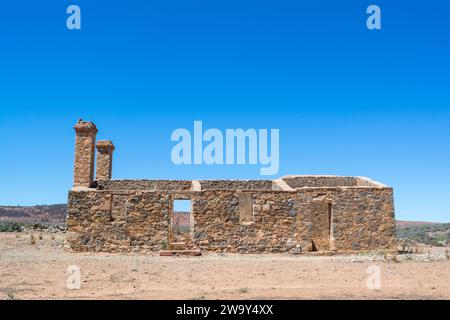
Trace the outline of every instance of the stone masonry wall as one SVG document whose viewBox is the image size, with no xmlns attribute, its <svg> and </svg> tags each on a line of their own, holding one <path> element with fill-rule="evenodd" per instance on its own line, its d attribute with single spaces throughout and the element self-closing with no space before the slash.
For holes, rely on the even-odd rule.
<svg viewBox="0 0 450 320">
<path fill-rule="evenodd" d="M 190 190 L 192 186 L 192 182 L 189 180 L 101 180 L 97 181 L 97 185 L 98 189 L 103 190 Z"/>
<path fill-rule="evenodd" d="M 321 188 L 305 190 L 299 193 L 299 202 L 306 203 L 317 201 L 331 202 L 332 217 L 331 226 L 333 230 L 334 242 L 335 249 L 340 251 L 355 250 L 368 250 L 391 249 L 395 246 L 395 222 L 393 198 L 393 192 L 392 188 L 361 187 L 359 188 Z"/>
<path fill-rule="evenodd" d="M 272 190 L 272 180 L 199 180 L 202 190 L 238 190 L 242 189 L 249 190 Z"/>
<path fill-rule="evenodd" d="M 356 186 L 356 177 L 320 176 L 287 176 L 282 178 L 289 186 L 293 188 L 312 187 L 321 187 L 352 186 Z"/>
<path fill-rule="evenodd" d="M 300 252 L 299 244 L 296 238 L 297 232 L 295 201 L 296 193 L 274 192 L 237 193 L 233 191 L 221 191 L 213 190 L 195 194 L 193 198 L 195 229 L 194 230 L 194 242 L 203 250 L 208 250 L 218 252 L 246 253 L 281 252 Z M 250 194 L 251 203 L 251 222 L 240 222 L 240 199 L 241 194 Z"/>
<path fill-rule="evenodd" d="M 165 248 L 170 240 L 169 231 L 172 200 L 176 198 L 190 198 L 193 205 L 193 222 L 192 241 L 204 251 L 243 253 L 283 252 L 298 253 L 313 250 L 375 250 L 392 248 L 395 240 L 395 227 L 391 188 L 320 188 L 295 191 L 229 190 L 178 191 L 71 191 L 69 195 L 69 206 L 67 222 L 70 236 L 67 241 L 75 251 L 157 251 Z M 331 221 L 328 216 L 328 204 L 331 204 Z"/>
<path fill-rule="evenodd" d="M 68 230 L 67 242 L 74 251 L 91 251 L 120 252 L 141 251 L 147 252 L 164 249 L 167 244 L 169 233 L 169 195 L 164 192 L 128 192 L 118 193 L 98 191 L 71 191 L 69 195 L 67 224 Z"/>
<path fill-rule="evenodd" d="M 94 160 L 97 129 L 94 123 L 79 119 L 74 128 L 76 133 L 73 189 L 69 192 L 67 221 L 68 231 L 66 239 L 68 245 L 75 251 L 129 252 L 134 251 L 149 252 L 193 244 L 205 251 L 240 253 L 265 253 L 270 252 L 299 253 L 313 251 L 336 251 L 393 249 L 395 245 L 395 224 L 392 188 L 363 177 L 307 176 L 293 175 L 271 180 L 111 180 L 112 156 L 114 146 L 110 140 L 100 140 L 97 145 L 98 151 L 96 180 L 94 181 Z M 172 224 L 174 199 L 190 199 L 192 211 L 189 215 L 190 232 L 180 245 Z"/>
</svg>

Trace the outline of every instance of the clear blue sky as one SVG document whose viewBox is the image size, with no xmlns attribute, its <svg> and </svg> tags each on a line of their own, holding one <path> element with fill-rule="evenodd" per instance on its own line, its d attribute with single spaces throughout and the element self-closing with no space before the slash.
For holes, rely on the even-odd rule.
<svg viewBox="0 0 450 320">
<path fill-rule="evenodd" d="M 9 1 L 0 6 L 0 205 L 26 205 L 65 202 L 72 180 L 74 141 L 73 125 L 78 118 L 94 121 L 99 129 L 98 138 L 112 139 L 116 146 L 113 173 L 114 178 L 261 178 L 258 166 L 175 166 L 170 159 L 172 129 L 191 128 L 194 120 L 202 120 L 205 128 L 280 128 L 280 174 L 327 174 L 368 176 L 394 187 L 397 219 L 450 221 L 450 2 L 444 0 L 414 1 L 274 1 L 201 0 L 163 1 L 89 1 L 83 0 L 61 1 L 40 0 L 35 1 Z M 65 27 L 66 9 L 69 4 L 78 4 L 82 11 L 82 31 L 70 31 Z M 382 9 L 382 30 L 373 32 L 366 28 L 366 7 L 374 3 Z"/>
</svg>

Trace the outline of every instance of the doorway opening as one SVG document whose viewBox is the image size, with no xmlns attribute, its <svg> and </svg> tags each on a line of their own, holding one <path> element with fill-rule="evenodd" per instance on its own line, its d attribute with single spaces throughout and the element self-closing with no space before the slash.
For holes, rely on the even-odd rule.
<svg viewBox="0 0 450 320">
<path fill-rule="evenodd" d="M 182 243 L 186 244 L 190 242 L 191 238 L 190 236 L 192 231 L 192 204 L 190 199 L 173 199 L 173 210 L 171 220 L 171 230 L 172 242 L 178 243 Z"/>
<path fill-rule="evenodd" d="M 337 249 L 335 249 L 334 228 L 333 216 L 332 207 L 332 203 L 328 203 L 328 221 L 329 239 L 329 250 L 333 251 Z"/>
<path fill-rule="evenodd" d="M 311 236 L 312 234 L 312 251 L 326 251 L 333 250 L 333 238 L 332 207 L 332 203 L 328 202 L 313 202 L 311 205 L 311 210 L 310 221 L 312 225 Z"/>
</svg>

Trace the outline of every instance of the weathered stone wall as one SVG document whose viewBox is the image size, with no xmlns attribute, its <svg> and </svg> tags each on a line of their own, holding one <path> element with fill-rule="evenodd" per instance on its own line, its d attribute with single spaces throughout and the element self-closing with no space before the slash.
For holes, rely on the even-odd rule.
<svg viewBox="0 0 450 320">
<path fill-rule="evenodd" d="M 179 191 L 72 191 L 69 195 L 68 227 L 72 235 L 68 241 L 73 249 L 81 251 L 87 250 L 106 251 L 127 251 L 136 250 L 153 251 L 163 249 L 170 242 L 169 231 L 172 200 L 180 198 L 190 198 L 193 206 L 193 220 L 192 241 L 204 251 L 245 253 L 282 252 L 297 253 L 314 250 L 375 250 L 393 247 L 395 236 L 395 227 L 391 188 L 322 188 L 293 191 L 229 190 Z"/>
<path fill-rule="evenodd" d="M 103 251 L 110 252 L 151 251 L 165 249 L 169 236 L 169 195 L 165 192 L 127 192 L 117 193 L 105 191 L 71 191 L 69 195 L 67 224 L 68 228 L 68 235 L 66 239 L 71 248 L 77 251 Z"/>
<path fill-rule="evenodd" d="M 247 190 L 272 190 L 272 180 L 200 180 L 201 188 L 203 190 L 242 190 L 240 189 Z"/>
<path fill-rule="evenodd" d="M 356 177 L 328 176 L 286 176 L 282 178 L 289 186 L 293 188 L 312 187 L 326 187 L 347 186 L 356 186 Z"/>
<path fill-rule="evenodd" d="M 321 188 L 304 190 L 299 193 L 299 201 L 302 203 L 309 203 L 317 201 L 322 201 L 331 203 L 332 218 L 331 225 L 331 229 L 333 230 L 334 244 L 335 249 L 344 251 L 351 250 L 373 250 L 393 248 L 395 243 L 395 222 L 393 198 L 393 192 L 392 188 L 368 187 L 357 187 L 353 188 Z"/>
<path fill-rule="evenodd" d="M 113 144 L 108 140 L 98 141 L 97 181 L 93 181 L 95 143 L 97 128 L 92 122 L 79 120 L 75 126 L 76 135 L 74 173 L 74 188 L 69 192 L 67 221 L 68 231 L 67 243 L 76 251 L 140 251 L 147 252 L 165 249 L 176 240 L 171 223 L 173 216 L 173 199 L 191 199 L 193 211 L 189 214 L 190 233 L 186 242 L 191 242 L 206 251 L 244 253 L 284 252 L 297 253 L 312 251 L 376 250 L 393 248 L 395 240 L 395 225 L 392 189 L 364 177 L 314 176 L 288 176 L 275 180 L 110 180 L 111 174 Z"/>
<path fill-rule="evenodd" d="M 202 249 L 226 252 L 296 252 L 314 249 L 321 250 L 371 250 L 392 248 L 395 240 L 394 210 L 392 200 L 392 189 L 373 188 L 369 189 L 350 188 L 346 189 L 336 188 L 318 190 L 311 190 L 295 192 L 271 191 L 263 191 L 251 192 L 252 218 L 251 223 L 239 223 L 239 193 L 218 191 L 208 191 L 194 195 L 194 209 L 195 229 L 194 238 Z M 328 218 L 328 205 L 332 209 Z"/>
<path fill-rule="evenodd" d="M 197 192 L 193 197 L 193 213 L 195 225 L 194 232 L 194 242 L 203 250 L 209 250 L 217 252 L 246 253 L 279 252 L 288 252 L 294 250 L 300 251 L 296 237 L 296 214 L 294 200 L 296 195 L 292 193 L 281 192 L 277 191 L 271 192 L 258 192 L 254 193 L 246 192 L 240 193 L 232 191 L 214 191 Z M 241 209 L 246 213 L 245 208 L 240 208 L 240 200 L 243 194 L 250 194 L 251 217 L 249 221 L 240 219 Z"/>
<path fill-rule="evenodd" d="M 98 189 L 103 190 L 190 190 L 192 186 L 192 182 L 189 180 L 101 180 L 97 181 L 97 185 Z"/>
</svg>

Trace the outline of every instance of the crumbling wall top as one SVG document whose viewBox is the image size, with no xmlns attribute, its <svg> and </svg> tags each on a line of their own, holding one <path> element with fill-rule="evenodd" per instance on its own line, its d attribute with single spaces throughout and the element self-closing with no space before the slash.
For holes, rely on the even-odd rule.
<svg viewBox="0 0 450 320">
<path fill-rule="evenodd" d="M 388 187 L 385 185 L 368 178 L 364 177 L 345 176 L 327 175 L 287 175 L 281 178 L 281 179 L 288 184 L 291 188 L 295 189 L 309 187 L 317 188 L 322 187 Z"/>
<path fill-rule="evenodd" d="M 75 125 L 74 128 L 77 132 L 84 131 L 94 131 L 96 134 L 98 131 L 96 125 L 92 122 L 89 121 L 85 121 L 81 119 L 79 119 Z"/>
<path fill-rule="evenodd" d="M 98 142 L 97 140 L 96 146 L 98 150 L 109 150 L 113 151 L 115 148 L 114 144 L 109 140 L 99 140 Z"/>
</svg>

